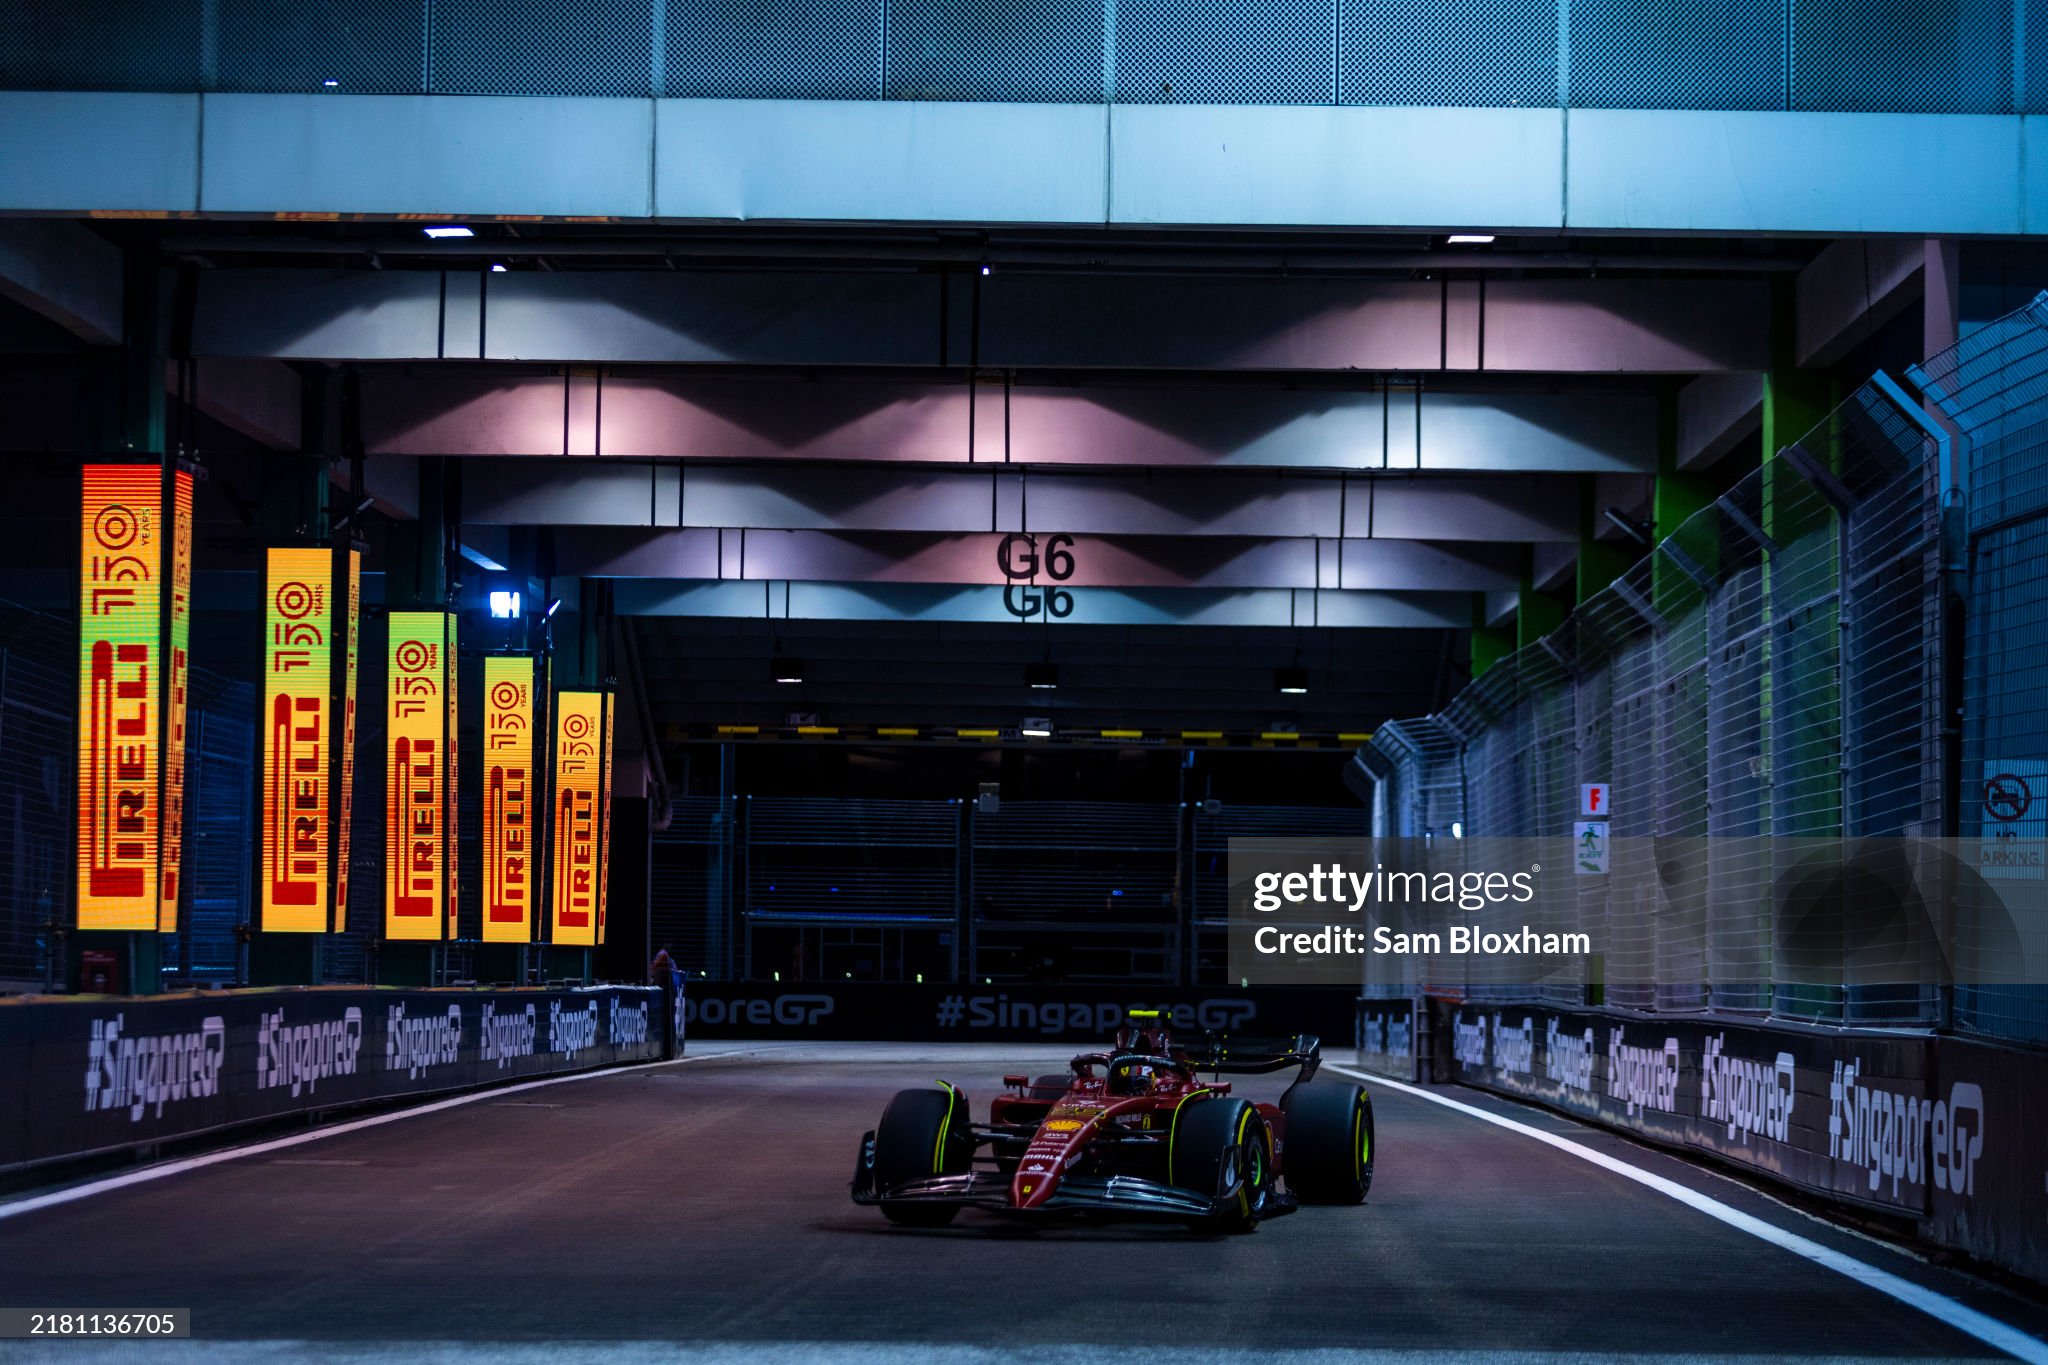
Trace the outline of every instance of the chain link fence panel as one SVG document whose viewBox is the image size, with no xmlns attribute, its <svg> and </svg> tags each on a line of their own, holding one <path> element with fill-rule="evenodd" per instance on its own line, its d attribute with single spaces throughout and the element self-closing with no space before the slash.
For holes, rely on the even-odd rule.
<svg viewBox="0 0 2048 1365">
<path fill-rule="evenodd" d="M 1857 877 L 1899 887 L 1930 875 L 1923 865 L 1887 870 L 1878 855 L 1946 834 L 1943 645 L 1939 452 L 1924 426 L 1875 380 L 1722 497 L 1692 516 L 1551 634 L 1488 669 L 1436 716 L 1382 726 L 1368 768 L 1394 791 L 1390 837 L 1419 834 L 1420 735 L 1446 736 L 1463 772 L 1465 839 L 1575 836 L 1580 785 L 1606 783 L 1610 858 L 1605 874 L 1546 868 L 1539 881 L 1538 931 L 1588 931 L 1597 950 L 1564 976 L 1515 980 L 1511 957 L 1430 964 L 1427 987 L 1476 999 L 1603 1003 L 1655 1012 L 1750 1011 L 1821 1022 L 1923 1025 L 1939 1021 L 1945 965 L 1937 926 Z M 2010 638 L 2048 643 L 2048 594 L 2013 605 Z M 1453 845 L 1428 844 L 1431 871 L 1463 868 Z M 1499 913 L 1484 928 L 1515 929 L 1523 920 Z M 1815 849 L 1835 880 L 1813 882 Z M 2048 795 L 2048 733 L 2043 734 L 2043 788 Z M 2048 672 L 2048 654 L 2017 666 Z"/>
<path fill-rule="evenodd" d="M 2048 946 L 2048 889 L 2041 851 L 2048 838 L 2048 664 L 2048 293 L 2028 306 L 1986 326 L 1910 373 L 1950 422 L 1963 502 L 1948 528 L 1949 555 L 1966 587 L 1967 623 L 1958 810 L 1960 835 L 2014 850 L 2020 866 L 2001 869 L 1994 884 L 1964 888 L 1955 938 L 1958 976 L 1975 983 L 1956 986 L 1955 1021 L 1959 1029 L 2005 1039 L 2048 1043 L 2048 986 L 2036 981 L 1988 982 L 2002 962 L 2028 960 Z"/>
</svg>

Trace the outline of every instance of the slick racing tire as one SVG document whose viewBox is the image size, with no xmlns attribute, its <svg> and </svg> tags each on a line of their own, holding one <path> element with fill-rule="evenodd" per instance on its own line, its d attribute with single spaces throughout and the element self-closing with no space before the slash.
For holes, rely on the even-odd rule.
<svg viewBox="0 0 2048 1365">
<path fill-rule="evenodd" d="M 898 1091 L 886 1107 L 876 1130 L 874 1164 L 876 1187 L 884 1194 L 906 1182 L 944 1174 L 966 1173 L 972 1152 L 967 1098 L 948 1088 Z M 907 1226 L 936 1227 L 950 1223 L 958 1211 L 955 1205 L 892 1204 L 882 1203 L 882 1212 L 891 1222 Z"/>
<path fill-rule="evenodd" d="M 1357 1084 L 1296 1084 L 1284 1094 L 1280 1107 L 1285 1117 L 1284 1166 L 1288 1186 L 1303 1203 L 1356 1204 L 1364 1200 L 1371 1184 L 1373 1165 L 1373 1117 L 1370 1098 Z"/>
<path fill-rule="evenodd" d="M 1194 1224 L 1199 1230 L 1232 1233 L 1250 1232 L 1259 1224 L 1274 1189 L 1274 1157 L 1270 1130 L 1253 1105 L 1244 1101 L 1218 1097 L 1184 1102 L 1175 1113 L 1169 1141 L 1169 1183 L 1218 1199 L 1224 1207 L 1220 1213 Z"/>
</svg>

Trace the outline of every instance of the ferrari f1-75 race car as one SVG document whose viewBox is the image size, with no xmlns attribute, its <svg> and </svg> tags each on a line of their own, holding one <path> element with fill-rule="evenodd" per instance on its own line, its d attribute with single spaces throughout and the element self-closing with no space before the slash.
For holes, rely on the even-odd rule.
<svg viewBox="0 0 2048 1365">
<path fill-rule="evenodd" d="M 1205 1231 L 1244 1232 L 1307 1203 L 1356 1204 L 1364 1201 L 1373 1172 L 1373 1119 L 1370 1098 L 1357 1084 L 1310 1084 L 1320 1062 L 1319 1040 L 1307 1034 L 1270 1044 L 1207 1038 L 1197 1053 L 1175 1042 L 1157 1011 L 1133 1011 L 1110 1051 L 1077 1054 L 1067 1075 L 1005 1076 L 1006 1093 L 993 1098 L 987 1123 L 973 1123 L 967 1097 L 950 1084 L 898 1092 L 861 1144 L 852 1191 L 855 1203 L 876 1205 L 894 1223 L 925 1227 L 947 1225 L 963 1207 L 1021 1216 L 1081 1215 L 1179 1221 Z M 1234 1096 L 1223 1075 L 1272 1073 L 1292 1068 L 1298 1072 L 1277 1103 L 1252 1103 Z"/>
</svg>

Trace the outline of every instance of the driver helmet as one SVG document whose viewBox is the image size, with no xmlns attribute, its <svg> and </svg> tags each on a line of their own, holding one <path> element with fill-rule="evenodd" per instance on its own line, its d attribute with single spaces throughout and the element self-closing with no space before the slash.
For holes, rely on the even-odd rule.
<svg viewBox="0 0 2048 1365">
<path fill-rule="evenodd" d="M 1130 1059 L 1122 1062 L 1113 1068 L 1108 1079 L 1109 1092 L 1118 1095 L 1135 1095 L 1147 1093 L 1156 1085 L 1156 1068 L 1142 1060 Z"/>
</svg>

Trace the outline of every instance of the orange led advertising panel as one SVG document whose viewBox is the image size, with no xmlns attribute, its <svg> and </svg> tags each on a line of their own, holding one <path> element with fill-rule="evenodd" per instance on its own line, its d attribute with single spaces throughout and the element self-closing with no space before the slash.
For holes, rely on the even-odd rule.
<svg viewBox="0 0 2048 1365">
<path fill-rule="evenodd" d="M 170 597 L 167 615 L 168 654 L 165 670 L 168 698 L 163 712 L 166 737 L 163 765 L 163 849 L 157 928 L 166 933 L 177 931 L 181 881 L 186 765 L 186 726 L 192 574 L 192 526 L 193 478 L 181 469 L 173 475 L 170 492 L 171 518 L 168 540 Z"/>
<path fill-rule="evenodd" d="M 333 657 L 339 614 L 333 581 L 336 557 L 327 548 L 272 548 L 267 557 L 261 856 L 261 928 L 268 932 L 324 932 L 331 926 L 330 864 L 333 781 L 330 766 L 333 713 Z"/>
<path fill-rule="evenodd" d="M 598 692 L 562 691 L 555 698 L 555 752 L 553 794 L 553 861 L 551 943 L 567 945 L 595 946 L 603 896 L 602 855 L 603 784 L 608 696 Z"/>
<path fill-rule="evenodd" d="M 526 943 L 532 938 L 536 802 L 534 726 L 534 659 L 522 656 L 500 656 L 485 660 L 485 694 L 482 827 L 483 909 L 482 937 L 486 942 Z"/>
<path fill-rule="evenodd" d="M 389 613 L 386 796 L 386 938 L 409 940 L 438 940 L 444 938 L 452 889 L 451 810 L 454 620 L 444 611 L 396 611 Z"/>
<path fill-rule="evenodd" d="M 336 780 L 334 839 L 335 892 L 332 910 L 332 930 L 338 933 L 346 930 L 350 879 L 350 846 L 355 760 L 358 656 L 360 624 L 361 551 L 352 548 L 345 552 L 346 595 L 344 613 L 339 726 L 341 737 L 341 751 Z"/>
<path fill-rule="evenodd" d="M 596 872 L 597 934 L 599 945 L 605 942 L 608 889 L 611 775 L 613 751 L 613 727 L 616 708 L 611 695 L 606 695 L 605 701 L 601 751 L 602 757 L 599 793 L 600 841 Z"/>
<path fill-rule="evenodd" d="M 83 471 L 80 603 L 80 665 L 77 707 L 77 923 L 88 930 L 152 930 L 175 926 L 179 853 L 177 820 L 182 817 L 184 660 L 189 582 L 191 478 L 183 471 L 173 475 L 168 501 L 162 468 L 154 465 L 88 465 Z"/>
</svg>

